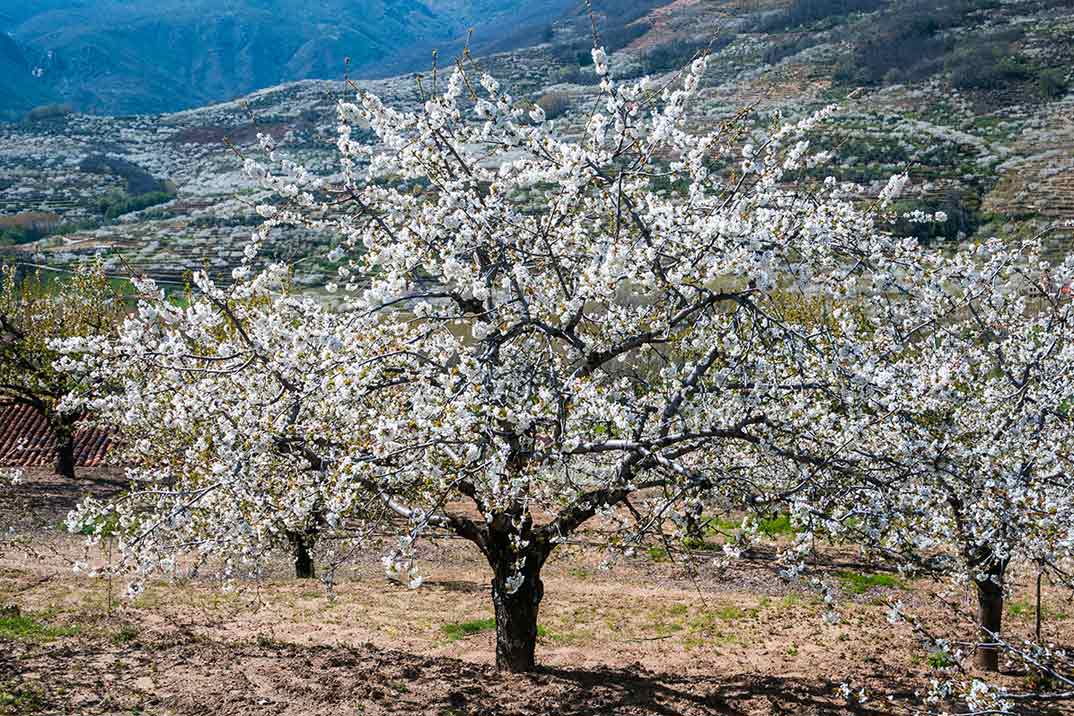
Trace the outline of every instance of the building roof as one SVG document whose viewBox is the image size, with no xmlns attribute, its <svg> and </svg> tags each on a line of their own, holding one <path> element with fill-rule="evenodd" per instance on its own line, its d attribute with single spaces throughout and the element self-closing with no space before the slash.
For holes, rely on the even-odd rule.
<svg viewBox="0 0 1074 716">
<path fill-rule="evenodd" d="M 29 406 L 7 401 L 0 401 L 0 467 L 28 467 L 51 466 L 55 461 L 55 437 L 44 416 Z M 113 442 L 111 431 L 97 427 L 83 425 L 76 430 L 74 438 L 74 454 L 76 467 L 92 467 L 107 464 L 107 453 Z"/>
</svg>

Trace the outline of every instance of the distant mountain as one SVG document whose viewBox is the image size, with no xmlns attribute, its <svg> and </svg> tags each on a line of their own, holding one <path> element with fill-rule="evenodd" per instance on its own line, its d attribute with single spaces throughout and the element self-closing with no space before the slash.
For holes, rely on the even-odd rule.
<svg viewBox="0 0 1074 716">
<path fill-rule="evenodd" d="M 21 47 L 7 33 L 0 33 L 0 113 L 7 108 L 21 113 L 45 101 L 49 95 L 47 88 L 33 75 L 33 71 Z"/>
<path fill-rule="evenodd" d="M 16 114 L 43 102 L 64 102 L 89 113 L 112 114 L 168 112 L 230 98 L 285 81 L 309 78 L 342 78 L 345 58 L 349 58 L 351 77 L 386 76 L 427 65 L 432 48 L 458 49 L 469 27 L 478 26 L 486 43 L 517 27 L 520 20 L 543 23 L 575 3 L 568 0 L 250 0 L 32 0 L 0 11 L 0 29 L 9 33 L 0 40 L 0 114 Z"/>
</svg>

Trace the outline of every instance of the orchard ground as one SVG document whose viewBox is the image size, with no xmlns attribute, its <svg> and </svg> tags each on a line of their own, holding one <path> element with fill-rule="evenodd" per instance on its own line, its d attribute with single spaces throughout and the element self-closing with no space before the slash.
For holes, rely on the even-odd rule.
<svg viewBox="0 0 1074 716">
<path fill-rule="evenodd" d="M 339 573 L 332 598 L 317 581 L 291 579 L 283 555 L 274 573 L 226 592 L 210 573 L 175 584 L 155 581 L 135 600 L 123 600 L 124 584 L 72 573 L 73 560 L 102 564 L 108 553 L 84 549 L 81 538 L 63 533 L 61 520 L 82 493 L 106 495 L 123 489 L 117 475 L 98 471 L 75 484 L 37 472 L 0 499 L 0 715 L 40 713 L 123 714 L 463 714 L 893 714 L 883 695 L 906 699 L 941 666 L 919 649 L 908 626 L 887 623 L 887 602 L 895 598 L 933 625 L 949 625 L 951 638 L 965 638 L 936 599 L 936 587 L 926 580 L 910 581 L 864 569 L 851 548 L 820 548 L 818 574 L 840 586 L 842 623 L 826 624 L 820 599 L 779 579 L 770 548 L 720 571 L 709 553 L 693 552 L 694 570 L 658 545 L 601 570 L 603 551 L 582 543 L 556 551 L 543 572 L 547 595 L 541 607 L 537 673 L 526 675 L 496 674 L 488 569 L 472 545 L 453 539 L 423 546 L 421 554 L 426 583 L 415 591 L 386 582 L 376 549 L 366 552 Z M 1071 595 L 1045 588 L 1044 635 L 1050 641 L 1074 642 L 1074 606 Z M 1029 574 L 1022 573 L 1005 618 L 1008 636 L 1030 636 L 1035 616 Z M 871 695 L 864 704 L 848 704 L 837 691 L 843 680 Z M 1026 688 L 1027 675 L 1007 672 L 1002 678 L 1012 687 Z M 1038 713 L 1074 713 L 1070 707 L 1039 707 Z M 972 613 L 969 592 L 962 607 Z"/>
</svg>

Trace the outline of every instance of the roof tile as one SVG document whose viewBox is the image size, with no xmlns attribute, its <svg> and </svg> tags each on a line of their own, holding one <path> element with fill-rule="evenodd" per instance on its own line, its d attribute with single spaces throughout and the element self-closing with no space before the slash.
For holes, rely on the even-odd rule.
<svg viewBox="0 0 1074 716">
<path fill-rule="evenodd" d="M 55 459 L 53 450 L 55 442 L 54 435 L 43 415 L 29 406 L 7 401 L 0 401 L 0 467 L 36 467 L 52 465 Z M 108 453 L 113 441 L 112 431 L 95 426 L 84 424 L 76 429 L 74 450 L 76 467 L 93 467 L 109 464 Z"/>
</svg>

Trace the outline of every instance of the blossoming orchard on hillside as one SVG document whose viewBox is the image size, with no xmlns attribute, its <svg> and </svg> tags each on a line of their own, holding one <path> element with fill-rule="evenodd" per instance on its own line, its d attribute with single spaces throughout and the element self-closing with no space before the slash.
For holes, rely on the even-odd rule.
<svg viewBox="0 0 1074 716">
<path fill-rule="evenodd" d="M 541 571 L 551 553 L 581 530 L 599 524 L 609 553 L 631 553 L 655 533 L 679 539 L 699 520 L 740 519 L 743 528 L 724 551 L 733 558 L 748 548 L 761 511 L 787 510 L 796 535 L 777 555 L 783 576 L 815 588 L 831 620 L 839 620 L 840 600 L 807 564 L 817 540 L 846 540 L 891 568 L 946 579 L 952 594 L 970 586 L 980 607 L 960 646 L 940 639 L 909 609 L 894 603 L 891 618 L 912 621 L 925 649 L 955 665 L 925 689 L 924 709 L 961 697 L 973 713 L 1013 713 L 1021 697 L 988 681 L 1002 660 L 1015 660 L 1049 679 L 1046 700 L 1074 697 L 1071 660 L 1058 648 L 1006 639 L 1001 620 L 1004 590 L 1012 570 L 1032 570 L 1069 585 L 1074 521 L 1070 466 L 1074 380 L 1070 290 L 1074 261 L 1049 266 L 1033 241 L 1013 248 L 990 242 L 943 254 L 891 234 L 903 174 L 869 202 L 835 179 L 810 180 L 829 157 L 810 150 L 810 133 L 836 109 L 754 133 L 744 119 L 703 126 L 689 115 L 707 62 L 700 56 L 670 84 L 613 82 L 603 49 L 592 53 L 602 92 L 580 138 L 565 140 L 539 107 L 525 105 L 462 67 L 433 79 L 419 112 L 396 112 L 368 93 L 339 105 L 339 181 L 323 181 L 278 154 L 271 137 L 263 137 L 265 163 L 247 159 L 247 171 L 277 196 L 227 289 L 198 273 L 190 295 L 176 301 L 148 280 L 137 280 L 138 306 L 115 335 L 78 335 L 56 343 L 60 367 L 78 387 L 65 398 L 64 411 L 90 410 L 124 435 L 131 489 L 113 502 L 85 501 L 67 522 L 96 540 L 115 532 L 133 592 L 149 578 L 216 562 L 234 579 L 260 573 L 270 556 L 284 549 L 302 578 L 318 574 L 331 586 L 335 569 L 356 552 L 383 548 L 390 577 L 419 590 L 423 571 L 413 547 L 423 538 L 450 534 L 471 542 L 489 563 L 498 668 L 516 673 L 535 669 L 539 611 L 546 596 Z M 270 231 L 297 224 L 337 237 L 338 304 L 331 308 L 291 289 L 288 265 L 254 268 Z M 357 128 L 373 130 L 375 144 L 357 141 Z"/>
</svg>

